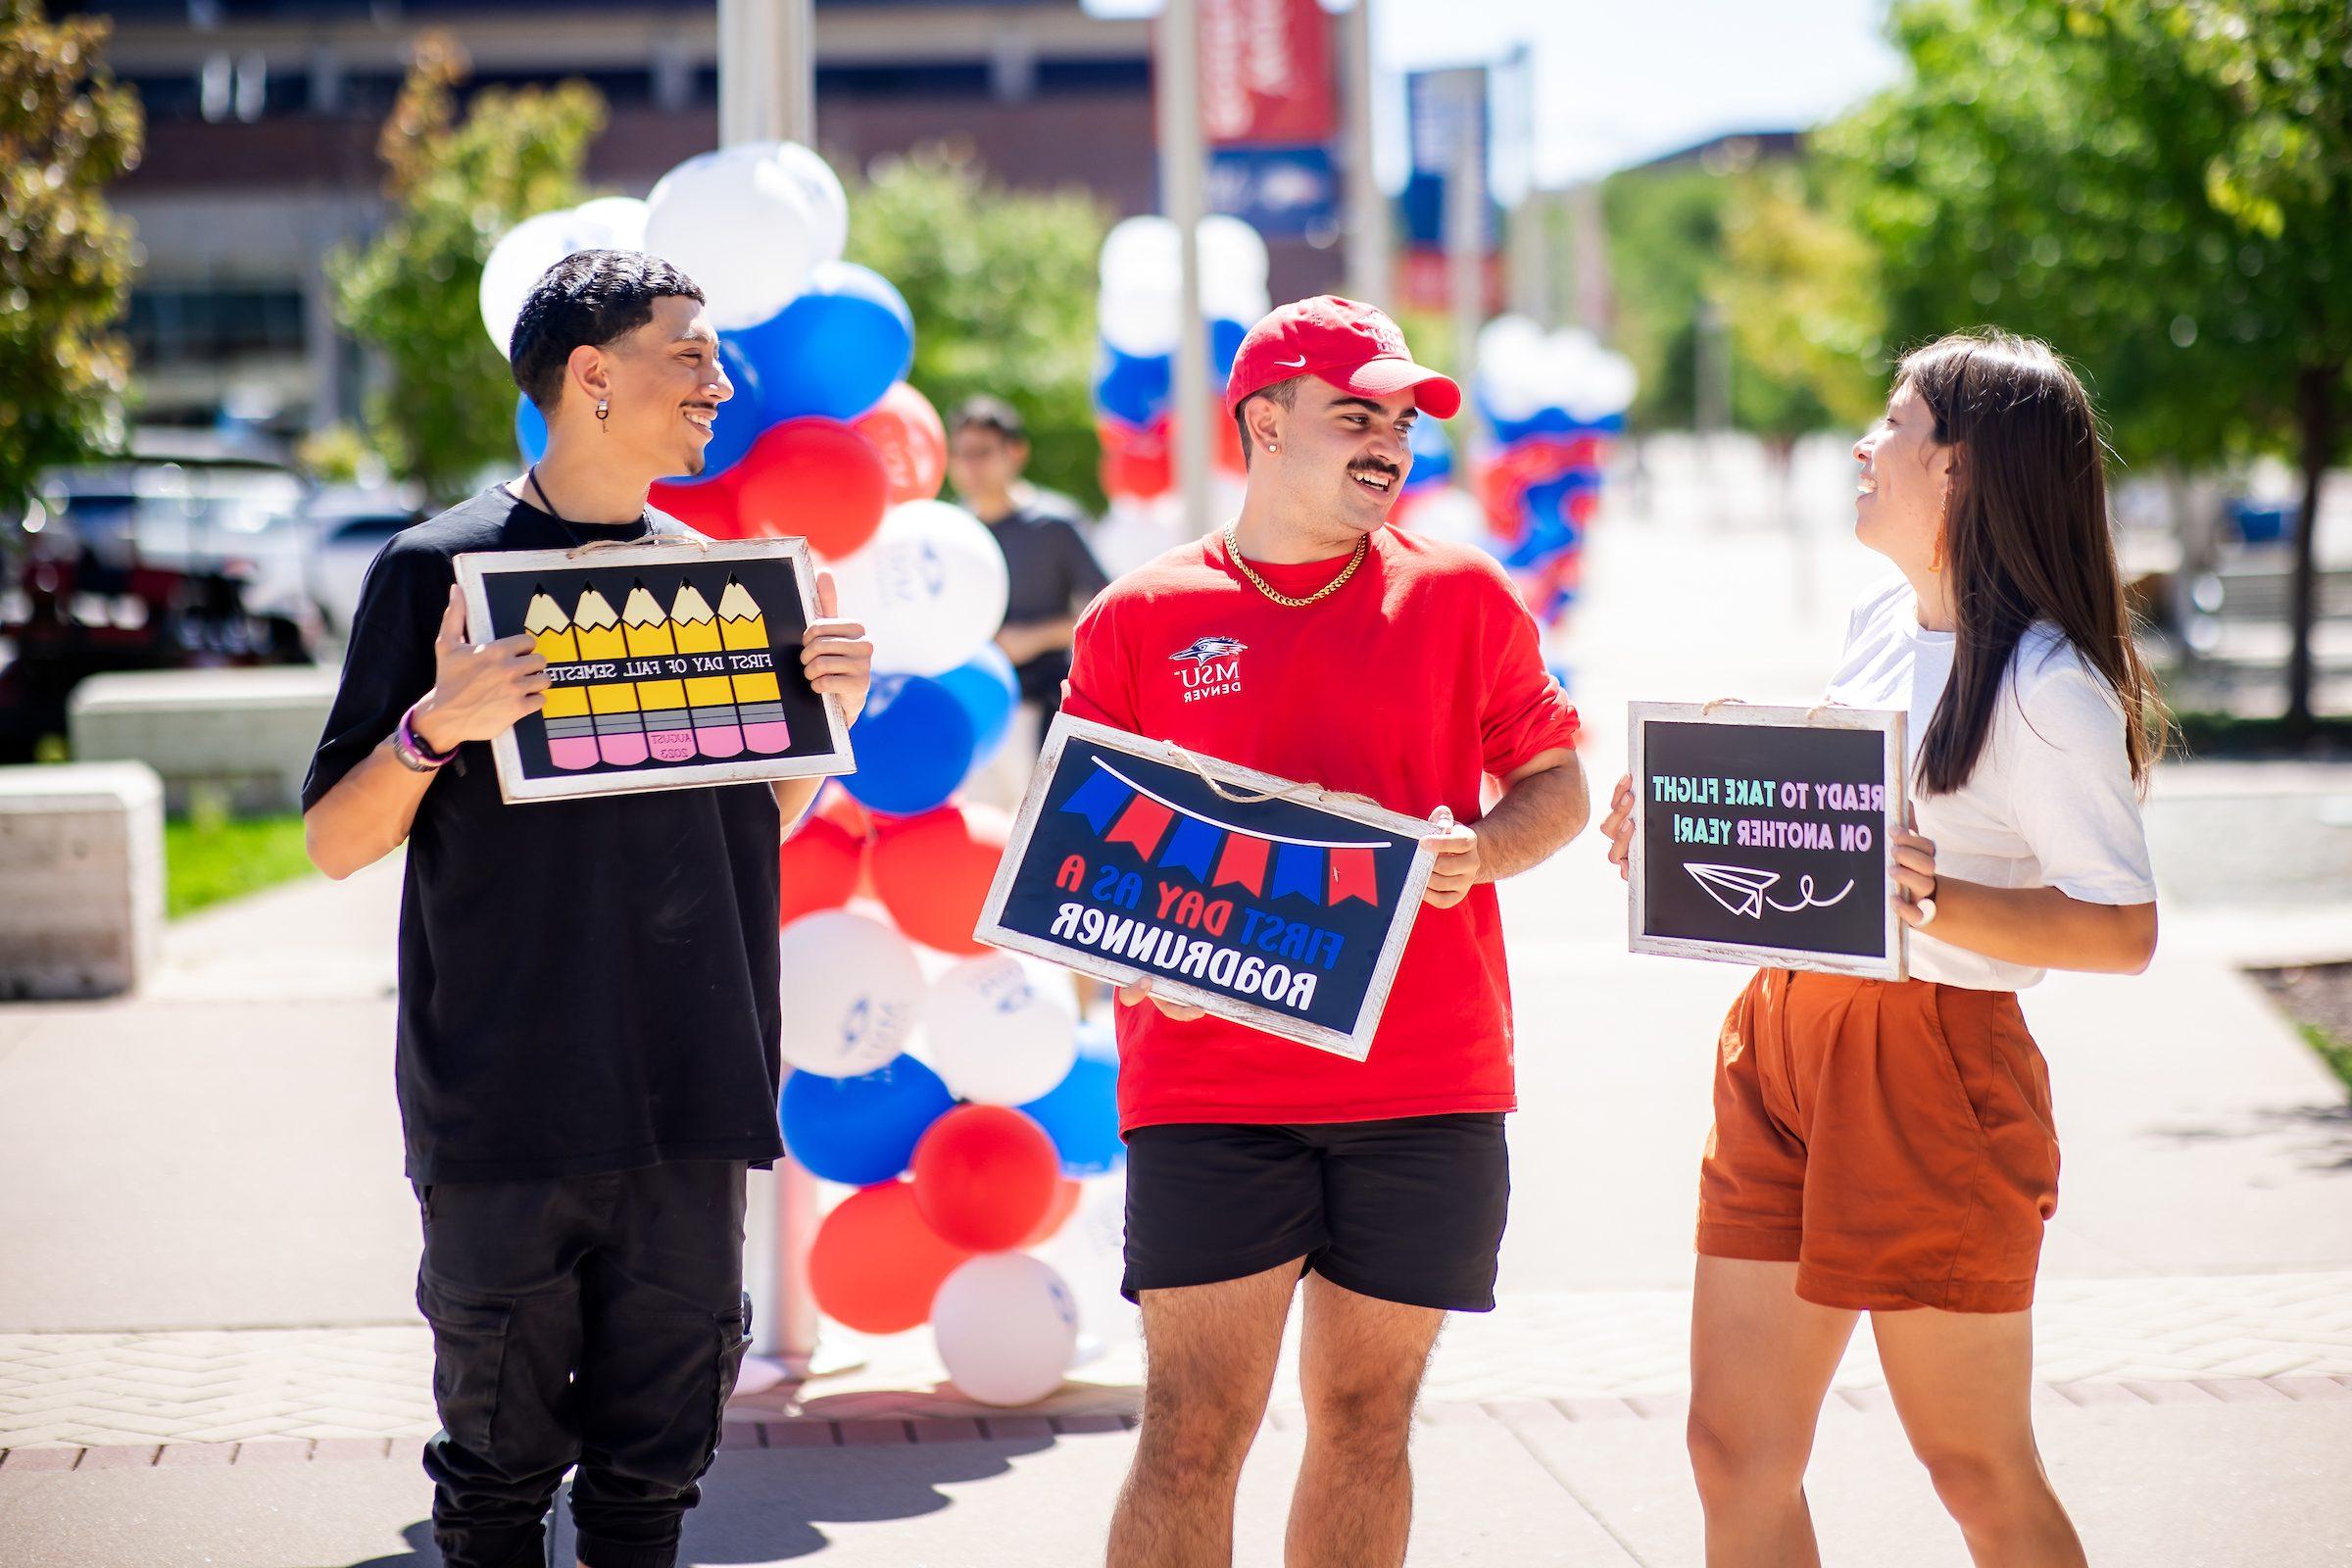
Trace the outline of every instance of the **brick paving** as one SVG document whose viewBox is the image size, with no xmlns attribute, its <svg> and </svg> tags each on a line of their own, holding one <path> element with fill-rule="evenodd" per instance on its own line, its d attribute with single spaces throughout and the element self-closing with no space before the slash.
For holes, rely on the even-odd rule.
<svg viewBox="0 0 2352 1568">
<path fill-rule="evenodd" d="M 0 1336 L 0 1469 L 367 1460 L 411 1452 L 432 1430 L 429 1334 L 419 1326 L 345 1329 Z M 2037 1313 L 2037 1376 L 2041 1397 L 2085 1406 L 2352 1399 L 2352 1271 L 2045 1281 Z M 1672 1290 L 1510 1295 L 1494 1315 L 1455 1317 L 1445 1332 L 1426 1389 L 1425 1420 L 1676 1419 L 1688 1386 L 1684 1357 L 1690 1298 Z M 780 1388 L 735 1401 L 729 1446 L 764 1447 L 955 1442 L 1024 1431 L 1073 1436 L 1121 1430 L 1135 1419 L 1137 1368 L 1131 1352 L 1094 1363 L 1036 1413 L 996 1414 L 945 1388 L 922 1335 L 864 1342 L 873 1358 L 862 1374 L 798 1389 Z M 1868 1333 L 1858 1333 L 1839 1370 L 1830 1410 L 1866 1412 L 1884 1405 L 1883 1380 Z M 1292 1418 L 1296 1380 L 1279 1381 L 1274 1425 Z"/>
</svg>

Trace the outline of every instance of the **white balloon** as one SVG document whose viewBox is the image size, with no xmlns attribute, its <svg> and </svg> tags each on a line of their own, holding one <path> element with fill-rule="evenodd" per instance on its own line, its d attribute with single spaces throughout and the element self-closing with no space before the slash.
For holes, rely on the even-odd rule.
<svg viewBox="0 0 2352 1568">
<path fill-rule="evenodd" d="M 1099 272 L 1104 290 L 1162 289 L 1174 295 L 1180 288 L 1180 230 L 1172 220 L 1156 215 L 1144 215 L 1123 220 L 1107 232 L 1100 254 Z"/>
<path fill-rule="evenodd" d="M 1098 330 L 1103 341 L 1120 353 L 1150 359 L 1174 353 L 1181 333 L 1181 290 L 1172 284 L 1164 288 L 1104 287 L 1098 300 Z"/>
<path fill-rule="evenodd" d="M 574 212 L 562 210 L 525 218 L 502 236 L 485 260 L 478 296 L 484 325 L 501 356 L 509 355 L 515 325 L 527 296 L 548 269 L 580 247 L 573 242 Z"/>
<path fill-rule="evenodd" d="M 848 237 L 849 212 L 847 195 L 839 177 L 823 157 L 804 144 L 786 141 L 769 144 L 769 156 L 802 190 L 811 215 L 819 264 L 841 260 Z"/>
<path fill-rule="evenodd" d="M 1090 534 L 1089 545 L 1104 571 L 1114 578 L 1141 566 L 1184 541 L 1178 517 L 1156 498 L 1141 503 L 1124 497 L 1115 502 Z"/>
<path fill-rule="evenodd" d="M 648 211 L 647 202 L 633 197 L 615 196 L 591 200 L 572 210 L 568 229 L 573 250 L 606 249 L 627 251 L 643 251 Z"/>
<path fill-rule="evenodd" d="M 674 263 L 705 291 L 710 322 L 720 329 L 744 329 L 768 319 L 800 292 L 822 256 L 823 219 L 813 211 L 805 180 L 772 157 L 773 144 L 756 144 L 698 155 L 666 172 L 650 195 L 645 249 Z"/>
<path fill-rule="evenodd" d="M 1068 1286 L 1051 1266 L 1023 1252 L 998 1252 L 971 1257 L 947 1277 L 933 1298 L 931 1319 L 937 1352 L 957 1389 L 979 1402 L 1000 1407 L 1035 1403 L 1059 1388 L 1076 1348 L 1078 1313 Z"/>
<path fill-rule="evenodd" d="M 1405 529 L 1432 539 L 1465 545 L 1479 545 L 1490 533 L 1485 509 L 1469 492 L 1449 486 L 1438 486 L 1411 496 L 1401 505 L 1406 508 L 1399 523 Z"/>
<path fill-rule="evenodd" d="M 1203 217 L 1198 227 L 1199 289 L 1202 311 L 1207 317 L 1254 322 L 1269 307 L 1267 291 L 1269 260 L 1266 245 L 1257 231 L 1243 220 L 1226 214 Z"/>
<path fill-rule="evenodd" d="M 920 1018 L 924 981 L 910 942 L 881 921 L 846 910 L 830 909 L 808 914 L 784 926 L 779 939 L 784 1024 L 781 1054 L 794 1067 L 825 1076 L 848 1077 L 878 1070 L 902 1052 Z"/>
<path fill-rule="evenodd" d="M 923 1023 L 933 1064 L 956 1097 L 972 1102 L 1018 1106 L 1041 1097 L 1060 1084 L 1076 1058 L 1076 1004 L 1071 982 L 1065 972 L 1004 953 L 967 958 L 935 980 L 926 999 Z"/>
<path fill-rule="evenodd" d="M 864 622 L 874 649 L 875 670 L 937 676 L 971 660 L 1002 626 L 1009 591 L 1004 556 L 987 527 L 962 508 L 938 500 L 913 500 L 892 507 L 869 543 L 832 565 L 844 613 Z"/>
</svg>

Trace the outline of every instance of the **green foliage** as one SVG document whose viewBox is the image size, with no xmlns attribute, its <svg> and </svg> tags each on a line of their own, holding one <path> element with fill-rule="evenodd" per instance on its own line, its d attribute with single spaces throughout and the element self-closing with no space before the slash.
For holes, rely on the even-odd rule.
<svg viewBox="0 0 2352 1568">
<path fill-rule="evenodd" d="M 1029 478 L 1098 508 L 1102 502 L 1091 392 L 1096 347 L 1097 258 L 1109 217 L 1091 197 L 1075 191 L 1047 195 L 1011 191 L 991 183 L 971 158 L 952 146 L 934 146 L 880 163 L 865 182 L 852 185 L 849 257 L 889 278 L 906 298 L 915 324 L 915 358 L 908 379 L 948 416 L 961 399 L 982 393 L 1003 397 L 1024 416 L 1033 447 Z"/>
<path fill-rule="evenodd" d="M 549 90 L 483 90 L 460 123 L 453 90 L 467 71 L 463 55 L 445 35 L 421 36 L 401 96 L 379 138 L 393 215 L 385 227 L 363 251 L 339 254 L 330 263 L 341 322 L 379 352 L 390 373 L 368 401 L 369 435 L 400 474 L 419 480 L 437 502 L 457 499 L 484 466 L 512 456 L 514 389 L 508 365 L 482 329 L 478 293 L 483 263 L 500 236 L 523 217 L 579 203 L 586 149 L 605 122 L 604 100 L 584 83 L 567 82 Z"/>
<path fill-rule="evenodd" d="M 106 329 L 122 308 L 131 252 L 131 233 L 101 199 L 101 187 L 138 163 L 144 121 L 135 94 L 115 82 L 101 53 L 112 24 L 100 17 L 48 23 L 39 0 L 0 0 L 0 513 L 22 507 L 41 470 L 121 447 L 122 399 L 128 373 L 127 345 Z"/>
<path fill-rule="evenodd" d="M 1732 154 L 1698 163 L 1620 173 L 1604 183 L 1602 195 L 1611 269 L 1618 295 L 1617 346 L 1637 364 L 1642 387 L 1631 416 L 1642 427 L 1691 427 L 1697 420 L 1701 315 L 1710 311 L 1722 324 L 1729 364 L 1731 424 L 1778 441 L 1868 422 L 1884 399 L 1884 352 L 1870 247 L 1813 191 L 1799 168 Z"/>
</svg>

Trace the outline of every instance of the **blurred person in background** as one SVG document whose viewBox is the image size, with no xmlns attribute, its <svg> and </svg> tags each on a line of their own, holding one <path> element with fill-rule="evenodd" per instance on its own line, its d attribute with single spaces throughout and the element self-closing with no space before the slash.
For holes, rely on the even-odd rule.
<svg viewBox="0 0 2352 1568">
<path fill-rule="evenodd" d="M 1001 749 L 974 779 L 973 794 L 990 804 L 1011 808 L 1019 804 L 1045 734 L 1060 705 L 1061 682 L 1069 675 L 1077 614 L 1109 581 L 1085 540 L 1085 515 L 1073 499 L 1030 485 L 1022 476 L 1031 452 L 1020 415 L 1001 399 L 983 396 L 964 401 L 949 420 L 948 473 L 960 503 L 990 528 L 1007 563 L 1009 589 L 1004 622 L 995 641 L 1014 667 L 1021 702 Z"/>
</svg>

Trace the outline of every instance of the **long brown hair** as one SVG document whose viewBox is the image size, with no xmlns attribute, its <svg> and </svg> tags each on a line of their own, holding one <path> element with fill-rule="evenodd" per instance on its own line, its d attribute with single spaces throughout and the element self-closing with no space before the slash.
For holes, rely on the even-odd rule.
<svg viewBox="0 0 2352 1568">
<path fill-rule="evenodd" d="M 2053 622 L 2084 663 L 2104 678 L 2122 702 L 2128 759 L 2134 780 L 2142 785 L 2162 740 L 2162 708 L 2156 685 L 2135 645 L 2109 522 L 2103 445 L 2092 404 L 2076 375 L 2046 343 L 1986 328 L 1945 337 L 1907 354 L 1897 371 L 1935 416 L 1935 440 L 1957 447 L 1944 521 L 1943 551 L 1953 583 L 1957 632 L 1953 671 L 1926 732 L 1918 769 L 1921 789 L 1945 794 L 1964 785 L 1982 756 L 2006 672 L 2026 630 L 2038 619 Z"/>
</svg>

